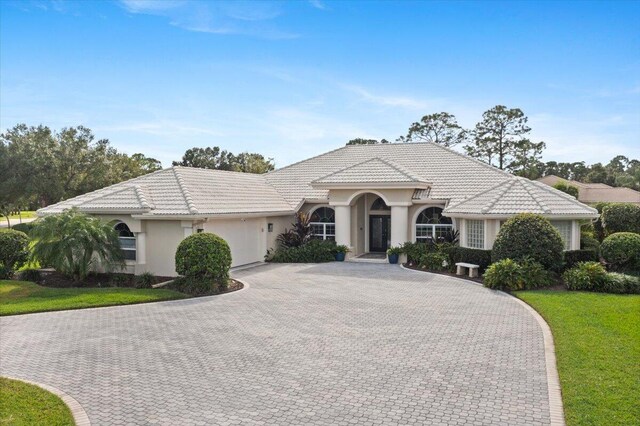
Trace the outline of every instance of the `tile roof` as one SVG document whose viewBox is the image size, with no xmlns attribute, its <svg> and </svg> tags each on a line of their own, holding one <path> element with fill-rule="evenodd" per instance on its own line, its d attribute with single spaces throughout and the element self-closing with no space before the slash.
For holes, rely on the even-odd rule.
<svg viewBox="0 0 640 426">
<path fill-rule="evenodd" d="M 581 203 L 571 196 L 542 183 L 519 177 L 514 177 L 489 189 L 455 204 L 451 204 L 444 210 L 444 214 L 495 215 L 510 215 L 520 213 L 537 213 L 547 215 L 576 215 L 597 217 L 598 214 L 596 210 Z"/>
<path fill-rule="evenodd" d="M 325 184 L 334 183 L 402 183 L 421 182 L 421 179 L 415 176 L 410 172 L 391 162 L 376 157 L 331 173 L 312 182 L 312 184 L 317 183 Z"/>
</svg>

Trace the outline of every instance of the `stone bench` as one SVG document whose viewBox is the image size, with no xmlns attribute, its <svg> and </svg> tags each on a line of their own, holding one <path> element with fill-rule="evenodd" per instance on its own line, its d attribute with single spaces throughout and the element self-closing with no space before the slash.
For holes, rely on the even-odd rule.
<svg viewBox="0 0 640 426">
<path fill-rule="evenodd" d="M 468 269 L 468 274 L 470 278 L 478 277 L 479 267 L 479 265 L 472 264 L 468 263 L 460 262 L 455 264 L 457 268 L 456 275 L 464 275 L 464 269 Z"/>
</svg>

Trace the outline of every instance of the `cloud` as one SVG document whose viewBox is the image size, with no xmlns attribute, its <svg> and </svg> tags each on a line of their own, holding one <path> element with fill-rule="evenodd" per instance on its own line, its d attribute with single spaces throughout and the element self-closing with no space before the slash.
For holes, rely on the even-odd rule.
<svg viewBox="0 0 640 426">
<path fill-rule="evenodd" d="M 229 34 L 244 35 L 270 39 L 287 39 L 296 38 L 300 35 L 279 29 L 273 21 L 284 13 L 282 3 L 271 1 L 232 1 L 205 2 L 196 0 L 120 0 L 120 3 L 125 10 L 133 14 L 143 14 L 166 17 L 171 25 L 190 31 L 217 34 Z"/>
<path fill-rule="evenodd" d="M 317 9 L 323 10 L 327 10 L 327 6 L 320 0 L 309 0 L 309 4 L 313 7 Z"/>
<path fill-rule="evenodd" d="M 340 85 L 343 89 L 356 95 L 362 100 L 374 104 L 382 106 L 407 108 L 410 109 L 417 109 L 424 110 L 430 103 L 412 97 L 392 95 L 383 95 L 375 94 L 362 87 L 353 85 Z"/>
</svg>

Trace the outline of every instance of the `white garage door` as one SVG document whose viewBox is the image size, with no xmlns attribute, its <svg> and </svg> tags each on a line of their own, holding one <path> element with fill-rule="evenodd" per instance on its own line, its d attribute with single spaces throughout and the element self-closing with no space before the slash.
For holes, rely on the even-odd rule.
<svg viewBox="0 0 640 426">
<path fill-rule="evenodd" d="M 230 247 L 233 261 L 232 267 L 263 261 L 266 253 L 266 238 L 265 233 L 266 223 L 266 219 L 234 219 L 232 220 L 216 220 L 205 223 L 205 231 L 215 233 L 227 241 Z"/>
</svg>

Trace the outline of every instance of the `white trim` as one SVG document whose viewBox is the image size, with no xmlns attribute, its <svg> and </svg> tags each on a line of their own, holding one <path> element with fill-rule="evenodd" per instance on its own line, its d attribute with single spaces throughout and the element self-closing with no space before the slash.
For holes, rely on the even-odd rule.
<svg viewBox="0 0 640 426">
<path fill-rule="evenodd" d="M 361 195 L 371 193 L 375 194 L 381 198 L 382 198 L 385 203 L 387 206 L 391 206 L 391 205 L 386 197 L 380 192 L 376 190 L 362 189 L 364 190 L 357 191 L 352 194 L 346 203 L 346 204 L 351 205 L 355 199 Z M 371 206 L 366 206 L 369 207 Z"/>
<path fill-rule="evenodd" d="M 376 188 L 395 189 L 428 189 L 433 185 L 427 182 L 413 181 L 409 182 L 373 182 L 351 183 L 326 183 L 312 182 L 311 187 L 315 189 L 370 189 Z"/>
<path fill-rule="evenodd" d="M 445 205 L 439 204 L 435 201 L 432 201 L 428 203 L 419 203 L 422 207 L 416 210 L 412 216 L 410 221 L 411 233 L 411 242 L 417 242 L 416 223 L 417 219 L 420 214 L 426 209 L 432 207 L 437 207 L 443 209 L 443 216 L 444 212 Z M 455 223 L 452 223 L 454 230 L 455 228 Z M 454 220 L 451 221 L 454 222 Z"/>
</svg>

